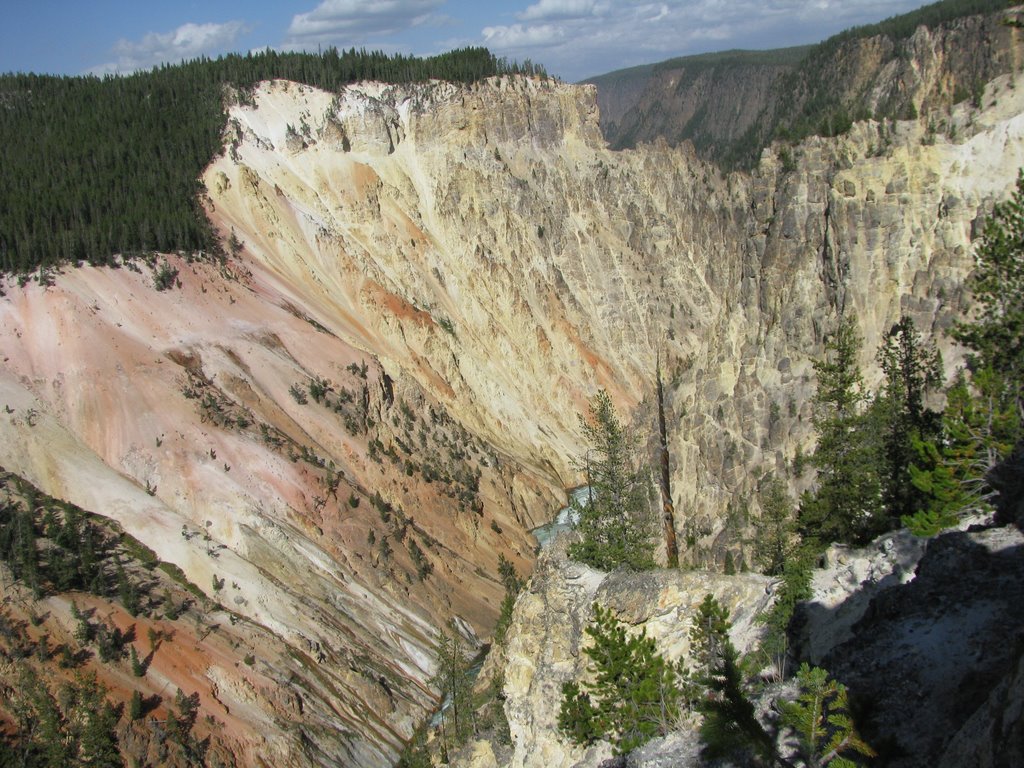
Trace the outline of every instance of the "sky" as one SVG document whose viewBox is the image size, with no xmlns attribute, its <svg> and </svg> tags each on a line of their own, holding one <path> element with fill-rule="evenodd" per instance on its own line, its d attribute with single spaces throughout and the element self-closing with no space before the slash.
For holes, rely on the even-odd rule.
<svg viewBox="0 0 1024 768">
<path fill-rule="evenodd" d="M 486 46 L 496 55 L 544 64 L 549 73 L 570 82 L 619 69 L 683 55 L 737 48 L 766 49 L 816 42 L 850 26 L 874 22 L 927 4 L 919 0 L 535 0 L 242 0 L 4 0 L 0 5 L 0 70 L 60 74 L 121 74 L 198 56 L 265 49 L 317 51 L 318 47 L 363 48 L 426 56 L 465 46 Z"/>
</svg>

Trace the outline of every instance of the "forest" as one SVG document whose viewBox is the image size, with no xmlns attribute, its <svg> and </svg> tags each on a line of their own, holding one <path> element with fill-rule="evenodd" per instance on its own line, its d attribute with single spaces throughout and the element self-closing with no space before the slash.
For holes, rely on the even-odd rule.
<svg viewBox="0 0 1024 768">
<path fill-rule="evenodd" d="M 69 263 L 111 264 L 115 254 L 129 255 L 153 251 L 219 254 L 220 248 L 200 207 L 201 171 L 221 149 L 226 118 L 225 105 L 232 91 L 240 99 L 260 80 L 285 79 L 332 91 L 365 79 L 402 84 L 436 79 L 467 83 L 502 74 L 546 75 L 540 66 L 511 63 L 482 48 L 464 48 L 429 58 L 330 48 L 318 54 L 265 52 L 200 59 L 125 76 L 88 76 L 66 77 L 30 74 L 0 74 L 0 163 L 5 181 L 0 187 L 0 272 L 25 273 Z"/>
</svg>

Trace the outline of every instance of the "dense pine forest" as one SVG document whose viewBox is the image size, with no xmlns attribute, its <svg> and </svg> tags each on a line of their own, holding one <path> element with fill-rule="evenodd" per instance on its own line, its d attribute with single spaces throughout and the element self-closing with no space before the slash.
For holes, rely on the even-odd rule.
<svg viewBox="0 0 1024 768">
<path fill-rule="evenodd" d="M 0 191 L 0 271 L 22 273 L 66 263 L 110 264 L 113 255 L 152 251 L 216 252 L 219 247 L 199 206 L 200 172 L 220 150 L 228 86 L 242 93 L 262 80 L 282 78 L 333 91 L 362 79 L 402 83 L 439 79 L 466 83 L 505 73 L 545 74 L 538 65 L 509 63 L 483 48 L 466 48 L 427 58 L 331 48 L 319 54 L 266 52 L 197 60 L 122 77 L 64 77 L 28 74 L 0 74 L 0 167 L 4 172 Z"/>
</svg>

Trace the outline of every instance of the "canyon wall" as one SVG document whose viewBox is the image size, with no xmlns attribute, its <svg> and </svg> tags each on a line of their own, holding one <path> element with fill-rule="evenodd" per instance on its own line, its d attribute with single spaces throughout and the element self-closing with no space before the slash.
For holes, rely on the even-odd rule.
<svg viewBox="0 0 1024 768">
<path fill-rule="evenodd" d="M 673 145 L 690 140 L 701 157 L 747 168 L 756 164 L 758 150 L 774 138 L 843 132 L 842 123 L 867 116 L 890 119 L 944 111 L 956 103 L 970 99 L 981 107 L 981 88 L 998 76 L 1014 72 L 1020 65 L 1016 9 L 998 8 L 994 2 L 988 12 L 940 20 L 943 10 L 922 11 L 842 33 L 814 46 L 762 51 L 729 51 L 676 58 L 656 64 L 614 72 L 587 81 L 598 85 L 602 129 L 612 148 L 623 149 L 663 139 Z"/>
<path fill-rule="evenodd" d="M 933 114 L 916 121 L 860 123 L 844 138 L 807 140 L 795 148 L 766 153 L 757 174 L 722 176 L 687 150 L 655 145 L 616 154 L 599 137 L 593 89 L 525 79 L 503 79 L 465 88 L 444 85 L 407 89 L 378 86 L 352 87 L 338 98 L 279 81 L 256 92 L 256 106 L 232 109 L 232 149 L 206 172 L 212 213 L 224 232 L 234 231 L 250 257 L 306 302 L 317 322 L 376 356 L 390 375 L 407 374 L 486 441 L 564 487 L 581 481 L 572 463 L 581 451 L 577 417 L 598 387 L 606 388 L 644 434 L 655 433 L 650 397 L 658 356 L 669 380 L 674 499 L 695 558 L 708 556 L 730 503 L 753 492 L 761 473 L 786 469 L 798 448 L 811 449 L 812 361 L 841 312 L 857 313 L 865 343 L 861 358 L 871 384 L 878 380 L 873 353 L 891 325 L 906 313 L 944 350 L 950 372 L 959 358 L 941 331 L 964 309 L 962 282 L 972 267 L 971 239 L 980 217 L 1012 187 L 1023 158 L 1019 92 L 1007 76 L 990 85 L 984 111 L 963 103 L 943 115 L 946 133 L 932 131 Z"/>
<path fill-rule="evenodd" d="M 266 663 L 166 666 L 166 680 L 185 690 L 201 689 L 212 717 L 244 712 L 219 734 L 245 762 L 387 764 L 435 700 L 430 688 L 437 632 L 451 619 L 470 643 L 489 634 L 500 602 L 499 554 L 527 573 L 533 561 L 531 529 L 555 513 L 563 489 L 582 480 L 573 463 L 582 450 L 577 418 L 598 388 L 606 388 L 643 435 L 654 435 L 653 382 L 658 359 L 667 378 L 674 503 L 688 563 L 721 559 L 740 500 L 753 497 L 762 473 L 786 469 L 798 449 L 811 449 L 812 364 L 841 312 L 856 312 L 865 341 L 861 362 L 874 382 L 873 351 L 891 324 L 907 313 L 944 349 L 949 370 L 959 359 L 941 332 L 962 309 L 977 222 L 1012 186 L 1024 158 L 1024 88 L 1011 76 L 989 83 L 979 109 L 966 102 L 916 121 L 856 124 L 849 135 L 765 153 L 756 174 L 724 176 L 689 150 L 660 144 L 611 152 L 600 135 L 594 89 L 540 80 L 501 78 L 474 85 L 354 86 L 336 95 L 286 82 L 266 82 L 231 108 L 225 152 L 205 172 L 207 211 L 232 251 L 223 266 L 170 254 L 151 265 L 68 269 L 49 285 L 6 283 L 1 305 L 0 463 L 51 494 L 113 519 L 206 593 L 205 618 L 225 626 L 228 647 Z M 164 263 L 179 272 L 168 290 L 156 291 L 152 276 Z M 67 599 L 52 598 L 54 616 L 68 615 Z"/>
</svg>

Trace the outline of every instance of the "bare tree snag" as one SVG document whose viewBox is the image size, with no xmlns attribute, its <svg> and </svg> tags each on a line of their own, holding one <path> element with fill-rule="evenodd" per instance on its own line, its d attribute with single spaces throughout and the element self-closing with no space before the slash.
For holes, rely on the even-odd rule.
<svg viewBox="0 0 1024 768">
<path fill-rule="evenodd" d="M 661 492 L 663 504 L 663 519 L 668 567 L 677 568 L 679 564 L 678 548 L 676 538 L 674 512 L 674 506 L 672 501 L 670 483 L 670 459 L 668 450 L 667 431 L 665 414 L 664 393 L 660 365 L 660 352 L 657 359 L 656 374 L 660 443 L 661 454 L 660 458 L 661 470 Z"/>
</svg>

